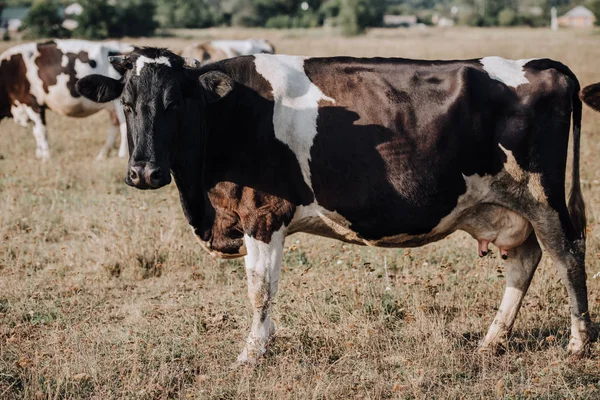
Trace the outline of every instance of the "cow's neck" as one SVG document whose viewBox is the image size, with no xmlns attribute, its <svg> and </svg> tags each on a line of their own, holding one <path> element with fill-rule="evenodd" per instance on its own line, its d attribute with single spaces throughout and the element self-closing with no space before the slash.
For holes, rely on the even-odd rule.
<svg viewBox="0 0 600 400">
<path fill-rule="evenodd" d="M 179 191 L 180 199 L 185 216 L 197 235 L 206 241 L 210 234 L 210 224 L 208 220 L 213 213 L 207 198 L 205 186 L 205 171 L 206 137 L 198 109 L 201 103 L 197 101 L 190 101 L 184 113 L 179 134 L 180 140 L 174 158 L 172 166 L 172 173 Z"/>
<path fill-rule="evenodd" d="M 256 135 L 257 128 L 261 123 L 262 114 L 255 112 L 253 105 L 247 106 L 255 98 L 247 99 L 248 95 L 246 89 L 230 94 L 227 98 L 208 106 L 196 104 L 196 109 L 191 112 L 186 112 L 186 119 L 182 126 L 180 147 L 173 164 L 172 171 L 180 193 L 180 198 L 185 215 L 197 235 L 203 240 L 208 241 L 212 234 L 215 215 L 215 209 L 209 200 L 208 191 L 220 182 L 227 181 L 236 183 L 238 177 L 244 174 L 239 163 L 248 140 Z M 192 126 L 198 128 L 190 130 Z"/>
</svg>

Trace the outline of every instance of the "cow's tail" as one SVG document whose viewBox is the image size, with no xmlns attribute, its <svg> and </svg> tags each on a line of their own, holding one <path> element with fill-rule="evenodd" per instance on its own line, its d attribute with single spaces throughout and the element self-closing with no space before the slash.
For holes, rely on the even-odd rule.
<svg viewBox="0 0 600 400">
<path fill-rule="evenodd" d="M 586 225 L 587 223 L 585 209 L 585 205 L 581 189 L 580 176 L 580 141 L 581 131 L 582 109 L 582 102 L 579 96 L 580 87 L 576 77 L 571 73 L 571 78 L 576 86 L 574 91 L 572 103 L 573 111 L 572 110 L 573 126 L 573 150 L 572 177 L 571 188 L 568 203 L 568 208 L 572 223 L 580 238 L 585 238 L 586 234 Z"/>
</svg>

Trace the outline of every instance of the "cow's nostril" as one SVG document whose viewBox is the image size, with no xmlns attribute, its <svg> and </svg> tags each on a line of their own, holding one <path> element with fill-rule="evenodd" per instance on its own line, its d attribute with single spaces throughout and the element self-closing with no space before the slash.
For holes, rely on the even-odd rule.
<svg viewBox="0 0 600 400">
<path fill-rule="evenodd" d="M 160 178 L 160 170 L 158 169 L 154 169 L 156 170 L 152 170 L 150 174 L 150 181 L 153 182 L 158 181 Z"/>
<path fill-rule="evenodd" d="M 136 169 L 134 168 L 130 170 L 130 179 L 135 182 L 137 182 L 139 179 L 139 175 Z"/>
</svg>

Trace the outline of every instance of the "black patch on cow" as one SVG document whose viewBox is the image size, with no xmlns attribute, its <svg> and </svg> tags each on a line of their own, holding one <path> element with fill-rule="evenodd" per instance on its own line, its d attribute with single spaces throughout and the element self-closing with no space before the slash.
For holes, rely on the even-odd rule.
<svg viewBox="0 0 600 400">
<path fill-rule="evenodd" d="M 363 238 L 374 239 L 400 234 L 414 235 L 427 233 L 455 208 L 458 198 L 466 189 L 463 175 L 494 174 L 501 169 L 505 155 L 494 145 L 497 118 L 506 112 L 506 105 L 496 97 L 505 90 L 468 62 L 449 62 L 439 67 L 426 62 L 402 62 L 402 68 L 398 68 L 399 61 L 386 59 L 363 60 L 341 59 L 310 59 L 305 62 L 305 70 L 310 79 L 326 95 L 335 99 L 335 104 L 322 101 L 317 121 L 317 134 L 313 143 L 310 163 L 313 189 L 319 204 L 329 210 L 334 210 L 351 222 L 351 228 Z"/>
</svg>

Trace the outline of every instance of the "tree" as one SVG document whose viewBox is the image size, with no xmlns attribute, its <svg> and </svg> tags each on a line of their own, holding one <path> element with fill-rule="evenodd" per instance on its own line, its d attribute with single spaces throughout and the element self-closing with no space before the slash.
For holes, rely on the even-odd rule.
<svg viewBox="0 0 600 400">
<path fill-rule="evenodd" d="M 600 25 L 600 0 L 588 0 L 587 4 L 586 4 L 589 9 L 593 12 L 596 17 L 596 21 L 595 23 L 596 25 Z"/>
<path fill-rule="evenodd" d="M 498 25 L 501 26 L 510 26 L 515 25 L 515 24 L 517 20 L 517 15 L 515 11 L 513 9 L 509 8 L 505 8 L 499 12 L 498 15 Z"/>
<path fill-rule="evenodd" d="M 158 26 L 158 22 L 154 18 L 156 11 L 156 4 L 154 0 L 121 0 L 116 8 L 117 19 L 116 17 L 117 24 L 110 29 L 111 37 L 119 37 L 128 36 L 132 37 L 153 36 L 155 30 Z"/>
<path fill-rule="evenodd" d="M 204 28 L 221 23 L 223 19 L 223 12 L 218 1 L 214 0 L 159 0 L 157 16 L 161 26 L 169 28 Z"/>
<path fill-rule="evenodd" d="M 339 13 L 338 20 L 340 26 L 342 30 L 342 34 L 349 36 L 358 35 L 364 31 L 364 27 L 359 24 L 359 18 L 358 14 L 359 10 L 359 0 L 342 0 Z"/>
<path fill-rule="evenodd" d="M 63 18 L 60 15 L 60 10 L 59 3 L 54 0 L 36 0 L 32 5 L 27 14 L 24 23 L 28 29 L 28 32 L 30 36 L 38 38 L 63 37 L 68 37 L 71 33 L 62 27 Z"/>
<path fill-rule="evenodd" d="M 144 36 L 152 36 L 158 24 L 154 19 L 156 8 L 155 4 L 153 0 L 124 0 L 113 5 L 105 0 L 81 0 L 78 2 L 82 5 L 83 11 L 76 19 L 79 25 L 74 32 L 75 36 L 91 39 L 119 38 L 125 36 L 131 36 L 135 37 Z"/>
<path fill-rule="evenodd" d="M 340 4 L 338 22 L 342 29 L 343 35 L 356 35 L 362 33 L 367 26 L 377 26 L 381 25 L 385 8 L 385 0 L 342 0 Z"/>
<path fill-rule="evenodd" d="M 104 39 L 111 37 L 112 29 L 118 22 L 116 10 L 113 6 L 109 5 L 107 1 L 103 0 L 80 0 L 79 2 L 83 9 L 83 12 L 75 18 L 78 23 L 78 27 L 73 32 L 75 36 L 91 39 Z"/>
</svg>

